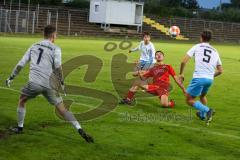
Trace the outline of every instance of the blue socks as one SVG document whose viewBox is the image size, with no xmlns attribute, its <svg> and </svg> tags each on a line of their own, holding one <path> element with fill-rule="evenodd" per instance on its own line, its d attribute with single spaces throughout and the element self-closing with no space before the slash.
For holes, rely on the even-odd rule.
<svg viewBox="0 0 240 160">
<path fill-rule="evenodd" d="M 201 103 L 200 101 L 196 101 L 193 105 L 193 107 L 201 112 L 201 117 L 203 113 L 207 113 L 209 110 L 209 108 Z"/>
<path fill-rule="evenodd" d="M 201 118 L 205 118 L 206 116 L 206 112 L 200 111 L 200 116 Z"/>
</svg>

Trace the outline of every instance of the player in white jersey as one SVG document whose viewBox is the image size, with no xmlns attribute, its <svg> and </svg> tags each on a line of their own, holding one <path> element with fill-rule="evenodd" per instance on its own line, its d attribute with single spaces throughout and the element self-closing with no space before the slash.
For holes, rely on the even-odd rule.
<svg viewBox="0 0 240 160">
<path fill-rule="evenodd" d="M 24 120 L 26 111 L 25 107 L 25 103 L 29 100 L 41 94 L 47 99 L 50 104 L 54 105 L 65 120 L 71 122 L 73 126 L 77 129 L 80 135 L 88 142 L 93 142 L 93 138 L 87 134 L 85 132 L 81 127 L 79 123 L 76 119 L 73 114 L 66 109 L 63 103 L 62 99 L 60 95 L 57 91 L 53 89 L 54 83 L 60 83 L 64 87 L 64 80 L 62 72 L 61 63 L 61 49 L 57 46 L 54 43 L 56 39 L 56 28 L 50 25 L 49 25 L 44 28 L 44 39 L 38 43 L 32 45 L 27 51 L 23 57 L 16 66 L 10 76 L 6 81 L 8 87 L 12 81 L 18 74 L 27 63 L 30 62 L 29 82 L 27 84 L 21 91 L 21 94 L 17 110 L 18 120 L 18 127 L 11 129 L 16 133 L 21 133 L 23 130 Z M 51 81 L 54 74 L 58 81 Z"/>
<path fill-rule="evenodd" d="M 137 51 L 140 51 L 141 53 L 139 64 L 139 66 L 137 66 L 137 70 L 146 70 L 152 67 L 155 62 L 156 64 L 155 55 L 155 48 L 152 42 L 151 43 L 151 38 L 150 33 L 146 32 L 144 32 L 143 35 L 143 41 L 140 42 L 139 46 L 135 48 L 130 50 L 129 53 Z"/>
<path fill-rule="evenodd" d="M 187 89 L 186 100 L 187 104 L 194 107 L 194 108 L 198 110 L 197 115 L 202 120 L 206 119 L 206 124 L 209 125 L 209 123 L 212 119 L 212 117 L 214 113 L 213 109 L 209 108 L 207 105 L 207 100 L 206 96 L 209 89 L 212 86 L 214 78 L 215 77 L 219 76 L 223 72 L 222 63 L 217 50 L 209 44 L 210 41 L 212 37 L 212 32 L 208 30 L 206 30 L 202 32 L 200 39 L 201 43 L 194 46 L 188 51 L 183 60 L 181 64 L 180 75 L 180 79 L 183 80 L 184 78 L 183 72 L 186 64 L 191 58 L 194 58 L 195 62 L 195 70 L 193 74 L 193 78 L 190 84 Z M 196 101 L 195 98 L 197 97 L 200 96 L 200 101 Z"/>
</svg>

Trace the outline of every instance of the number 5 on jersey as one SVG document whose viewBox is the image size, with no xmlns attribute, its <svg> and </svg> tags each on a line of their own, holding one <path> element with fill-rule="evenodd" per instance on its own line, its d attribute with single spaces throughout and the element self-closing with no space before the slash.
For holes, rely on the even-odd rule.
<svg viewBox="0 0 240 160">
<path fill-rule="evenodd" d="M 204 55 L 203 62 L 209 63 L 211 59 L 211 55 L 212 51 L 207 49 L 204 49 Z"/>
</svg>

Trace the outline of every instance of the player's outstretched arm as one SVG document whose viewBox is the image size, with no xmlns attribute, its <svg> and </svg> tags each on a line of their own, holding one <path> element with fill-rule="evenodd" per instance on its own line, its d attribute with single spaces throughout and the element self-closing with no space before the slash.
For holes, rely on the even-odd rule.
<svg viewBox="0 0 240 160">
<path fill-rule="evenodd" d="M 141 71 L 137 71 L 137 74 L 140 79 L 144 81 L 148 79 L 150 76 L 151 78 L 151 73 L 148 69 L 148 71 L 143 70 Z"/>
<path fill-rule="evenodd" d="M 186 93 L 186 90 L 184 86 L 183 85 L 183 84 L 176 75 L 174 76 L 173 77 L 173 78 L 176 83 L 182 90 L 185 96 Z"/>
<path fill-rule="evenodd" d="M 58 77 L 57 78 L 61 84 L 62 85 L 64 85 L 64 80 L 63 73 L 61 65 L 60 67 L 56 68 L 54 72 L 56 73 L 54 74 Z"/>
<path fill-rule="evenodd" d="M 191 58 L 188 54 L 186 54 L 183 59 L 180 66 L 180 74 L 178 78 L 182 84 L 183 80 L 184 82 L 184 70 L 186 65 Z"/>
<path fill-rule="evenodd" d="M 54 63 L 55 61 L 54 65 L 55 71 L 54 71 L 57 77 L 57 78 L 61 85 L 62 91 L 63 91 L 65 96 L 66 96 L 65 84 L 64 83 L 64 78 L 61 63 L 62 65 L 62 56 L 61 49 L 58 47 L 56 47 L 54 54 Z"/>
<path fill-rule="evenodd" d="M 140 71 L 136 71 L 131 74 L 135 77 L 139 77 L 137 76 L 142 77 L 144 77 L 142 76 L 148 72 L 144 70 L 138 70 Z"/>
<path fill-rule="evenodd" d="M 214 75 L 214 77 L 216 77 L 222 74 L 223 72 L 223 67 L 220 65 L 218 65 L 216 71 Z"/>
<path fill-rule="evenodd" d="M 54 71 L 57 78 L 61 85 L 61 88 L 64 93 L 64 96 L 67 96 L 66 93 L 64 79 L 62 68 L 61 66 L 57 68 L 56 67 L 55 71 Z"/>
<path fill-rule="evenodd" d="M 24 67 L 30 60 L 30 49 L 29 49 L 18 63 L 13 70 L 11 74 L 7 80 L 6 79 L 6 84 L 9 88 L 10 86 L 10 85 L 13 80 L 20 72 Z"/>
<path fill-rule="evenodd" d="M 136 48 L 129 50 L 129 53 L 135 52 L 139 50 L 139 47 L 136 47 Z"/>
<path fill-rule="evenodd" d="M 130 50 L 129 49 L 129 53 L 138 51 L 138 49 L 139 51 L 142 43 L 141 41 L 138 47 L 137 45 L 137 47 Z"/>
</svg>

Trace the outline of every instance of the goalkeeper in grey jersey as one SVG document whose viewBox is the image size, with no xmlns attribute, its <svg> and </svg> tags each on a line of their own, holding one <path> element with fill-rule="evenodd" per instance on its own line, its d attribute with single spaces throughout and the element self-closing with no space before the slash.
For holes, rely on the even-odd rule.
<svg viewBox="0 0 240 160">
<path fill-rule="evenodd" d="M 54 43 L 56 39 L 56 28 L 50 25 L 49 25 L 44 28 L 44 40 L 32 45 L 27 51 L 23 57 L 16 66 L 10 76 L 6 81 L 6 85 L 10 88 L 10 84 L 13 80 L 27 63 L 30 62 L 30 66 L 29 81 L 26 85 L 21 91 L 21 94 L 17 110 L 18 120 L 18 127 L 11 129 L 17 133 L 21 133 L 23 130 L 24 120 L 26 111 L 25 107 L 25 103 L 30 99 L 34 98 L 41 94 L 47 99 L 49 103 L 55 106 L 61 115 L 67 121 L 71 122 L 73 126 L 77 129 L 80 135 L 88 142 L 93 142 L 93 138 L 84 131 L 72 113 L 67 110 L 64 105 L 60 93 L 59 95 L 56 89 L 55 91 L 53 86 L 59 86 L 54 84 L 55 83 L 61 84 L 62 88 L 64 88 L 64 79 L 62 74 L 61 61 L 61 49 L 57 46 Z M 58 81 L 51 80 L 54 74 Z"/>
</svg>

